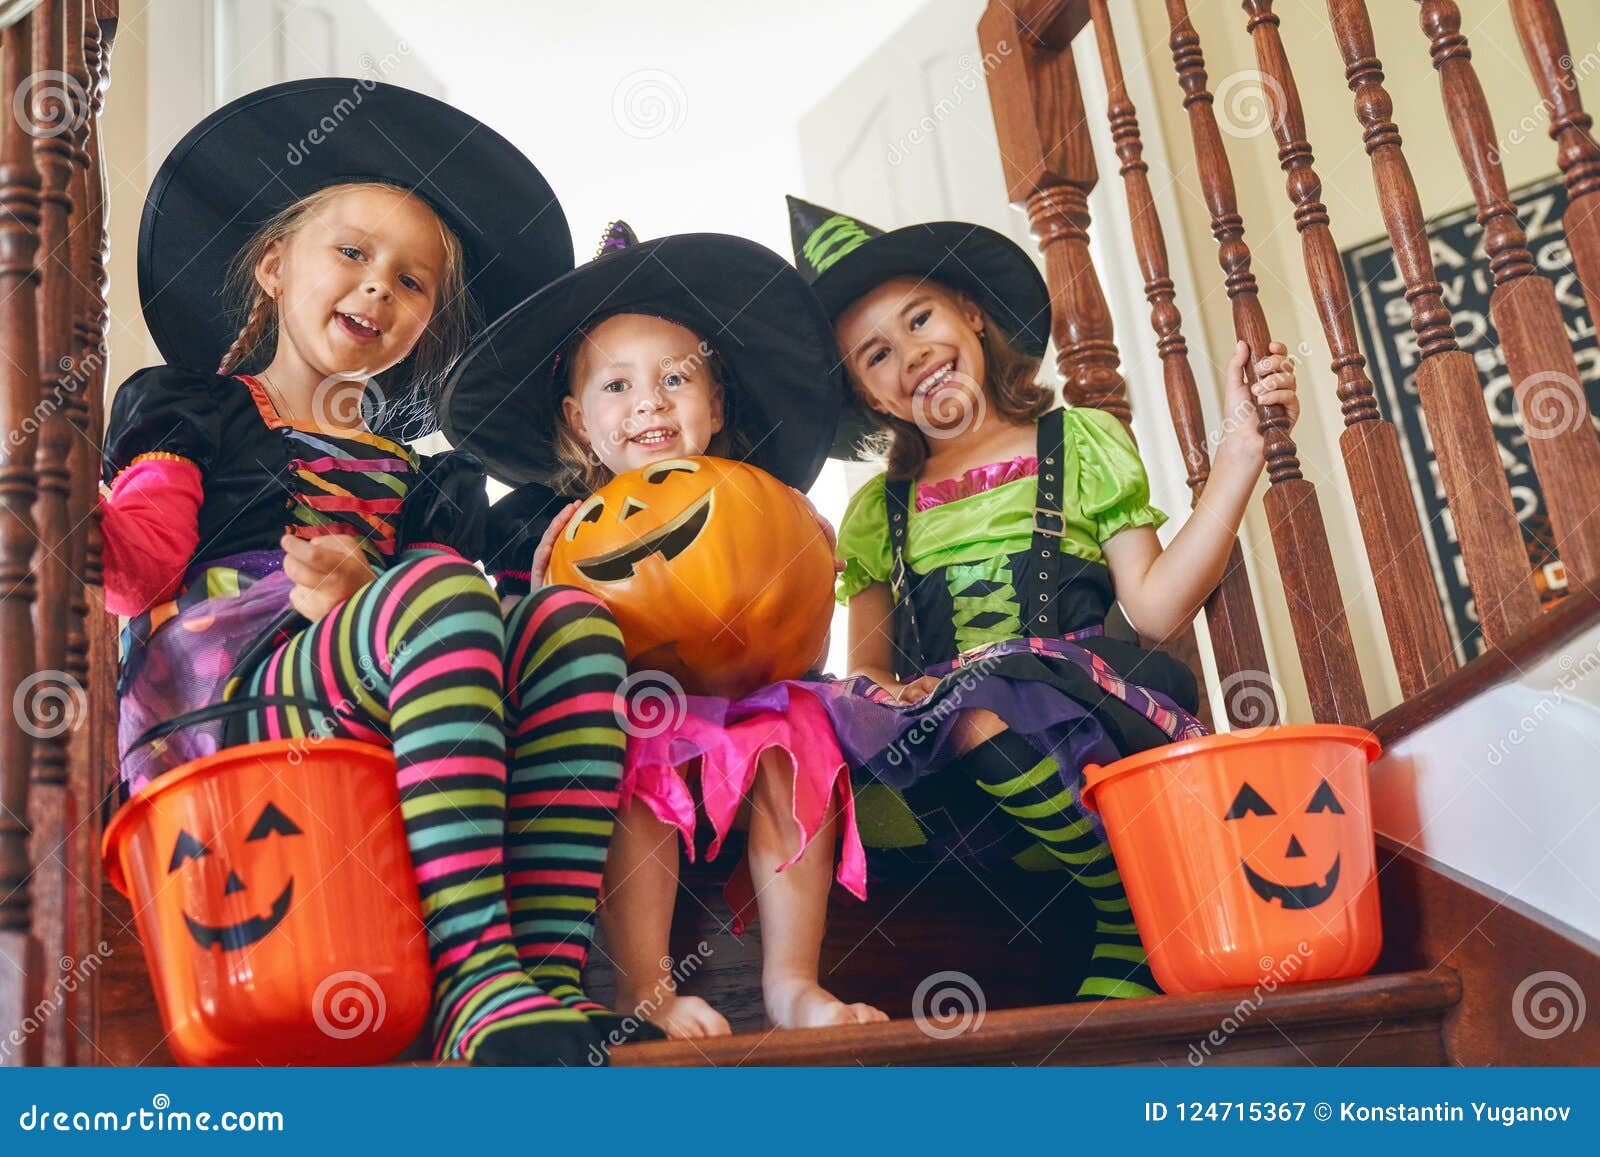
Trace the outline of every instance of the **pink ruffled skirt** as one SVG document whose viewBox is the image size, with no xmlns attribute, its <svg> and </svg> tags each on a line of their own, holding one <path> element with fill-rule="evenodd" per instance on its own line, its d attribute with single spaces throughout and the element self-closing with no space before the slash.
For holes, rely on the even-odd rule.
<svg viewBox="0 0 1600 1157">
<path fill-rule="evenodd" d="M 739 701 L 697 696 L 681 697 L 665 707 L 658 698 L 628 696 L 628 741 L 620 789 L 620 807 L 637 798 L 660 820 L 680 831 L 689 860 L 695 858 L 696 801 L 683 774 L 688 766 L 699 759 L 700 802 L 714 832 L 706 857 L 715 860 L 754 781 L 762 755 L 771 749 L 785 752 L 795 772 L 791 814 L 801 834 L 798 849 L 778 870 L 796 863 L 826 822 L 833 804 L 844 834 L 835 879 L 858 900 L 866 897 L 866 857 L 857 826 L 849 773 L 827 713 L 803 684 L 789 683 L 769 687 Z M 746 864 L 741 863 L 726 887 L 737 934 L 754 916 L 754 894 Z"/>
</svg>

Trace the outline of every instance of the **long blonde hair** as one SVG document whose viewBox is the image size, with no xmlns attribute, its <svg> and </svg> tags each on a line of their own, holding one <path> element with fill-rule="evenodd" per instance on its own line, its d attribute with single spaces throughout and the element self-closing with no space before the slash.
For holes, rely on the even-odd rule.
<svg viewBox="0 0 1600 1157">
<path fill-rule="evenodd" d="M 276 352 L 279 335 L 278 302 L 257 282 L 255 270 L 273 243 L 287 242 L 304 223 L 339 196 L 350 191 L 378 189 L 416 196 L 411 191 L 386 182 L 366 181 L 326 186 L 282 209 L 262 225 L 236 257 L 227 276 L 226 291 L 241 326 L 218 367 L 218 373 L 257 372 L 270 364 Z M 408 395 L 415 385 L 427 403 L 434 403 L 445 370 L 464 346 L 477 323 L 477 309 L 466 286 L 465 253 L 458 236 L 435 214 L 445 252 L 445 263 L 432 317 L 412 352 L 402 362 L 385 372 L 384 392 L 392 398 Z"/>
<path fill-rule="evenodd" d="M 569 495 L 591 495 L 616 477 L 568 423 L 561 399 L 574 394 L 571 372 L 577 353 L 592 330 L 607 318 L 600 318 L 581 326 L 565 343 L 556 358 L 550 395 L 553 412 L 550 416 L 554 433 L 552 451 L 562 469 L 559 476 L 550 483 L 558 493 Z M 702 349 L 707 350 L 706 364 L 723 412 L 723 426 L 711 439 L 703 453 L 708 456 L 741 460 L 752 448 L 736 417 L 736 391 L 731 388 L 731 375 L 721 356 L 696 334 Z"/>
<path fill-rule="evenodd" d="M 979 307 L 982 326 L 978 335 L 985 366 L 983 387 L 988 406 L 1004 417 L 1017 422 L 1034 422 L 1058 404 L 1054 391 L 1037 381 L 1042 359 L 1022 353 L 1007 340 L 987 311 Z M 847 370 L 852 392 L 868 418 L 879 428 L 863 440 L 862 447 L 868 454 L 882 461 L 890 480 L 915 479 L 925 465 L 929 451 L 926 435 L 915 423 L 874 411 L 867 391 L 853 370 Z M 963 297 L 960 291 L 941 285 L 947 292 Z"/>
</svg>

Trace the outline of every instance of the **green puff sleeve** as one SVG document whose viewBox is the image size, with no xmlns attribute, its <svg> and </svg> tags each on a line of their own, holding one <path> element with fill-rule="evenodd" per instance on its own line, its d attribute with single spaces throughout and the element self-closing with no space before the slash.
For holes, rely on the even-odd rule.
<svg viewBox="0 0 1600 1157">
<path fill-rule="evenodd" d="M 1160 527 L 1169 517 L 1151 504 L 1148 478 L 1139 452 L 1122 422 L 1114 414 L 1091 407 L 1076 407 L 1064 411 L 1067 438 L 1074 446 L 1078 460 L 1079 500 L 1083 512 L 1095 522 L 1097 540 L 1102 543 L 1126 528 L 1142 526 Z"/>
<path fill-rule="evenodd" d="M 878 475 L 862 486 L 850 500 L 838 530 L 838 553 L 847 565 L 837 581 L 836 596 L 839 603 L 846 603 L 862 590 L 874 583 L 888 581 L 892 563 L 888 532 L 887 509 L 884 489 L 885 475 Z"/>
</svg>

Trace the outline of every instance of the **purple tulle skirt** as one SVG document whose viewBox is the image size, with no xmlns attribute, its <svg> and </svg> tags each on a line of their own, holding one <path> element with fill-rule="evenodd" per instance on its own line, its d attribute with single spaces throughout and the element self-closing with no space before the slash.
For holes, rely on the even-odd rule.
<svg viewBox="0 0 1600 1157">
<path fill-rule="evenodd" d="M 223 699 L 230 681 L 247 673 L 238 666 L 273 624 L 289 610 L 292 583 L 283 573 L 281 551 L 253 551 L 208 561 L 187 573 L 177 599 L 131 621 L 124 636 L 125 659 L 121 681 L 118 730 L 121 776 L 130 794 L 140 792 L 153 778 L 184 763 L 218 751 L 223 745 L 224 720 L 187 725 L 165 736 L 143 743 L 136 742 L 149 728 Z"/>
<path fill-rule="evenodd" d="M 934 691 L 919 702 L 902 705 L 865 676 L 833 682 L 821 697 L 844 755 L 856 771 L 857 782 L 869 781 L 904 790 L 955 758 L 951 742 L 958 714 L 970 710 L 989 710 L 1043 754 L 1055 755 L 1072 787 L 1086 764 L 1111 762 L 1137 750 L 1209 734 L 1203 723 L 1163 692 L 1125 680 L 1104 658 L 1083 646 L 1082 641 L 1102 633 L 1093 628 L 1060 638 L 1005 640 L 978 648 L 926 671 L 941 680 Z"/>
</svg>

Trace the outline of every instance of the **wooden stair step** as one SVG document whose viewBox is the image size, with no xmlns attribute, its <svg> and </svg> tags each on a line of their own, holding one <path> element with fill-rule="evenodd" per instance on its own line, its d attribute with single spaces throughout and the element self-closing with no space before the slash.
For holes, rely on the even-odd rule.
<svg viewBox="0 0 1600 1157">
<path fill-rule="evenodd" d="M 1370 976 L 1353 980 L 1283 985 L 1273 992 L 1246 990 L 989 1011 L 975 1030 L 944 1040 L 928 1035 L 914 1019 L 837 1028 L 747 1033 L 709 1040 L 655 1042 L 620 1046 L 612 1050 L 613 1066 L 963 1065 L 1022 1064 L 1037 1065 L 1194 1064 L 1196 1050 L 1210 1049 L 1201 1059 L 1210 1064 L 1446 1064 L 1440 1029 L 1443 1016 L 1461 1000 L 1462 984 L 1455 971 L 1445 969 Z M 1220 1046 L 1208 1042 L 1213 1031 L 1225 1038 Z"/>
</svg>

